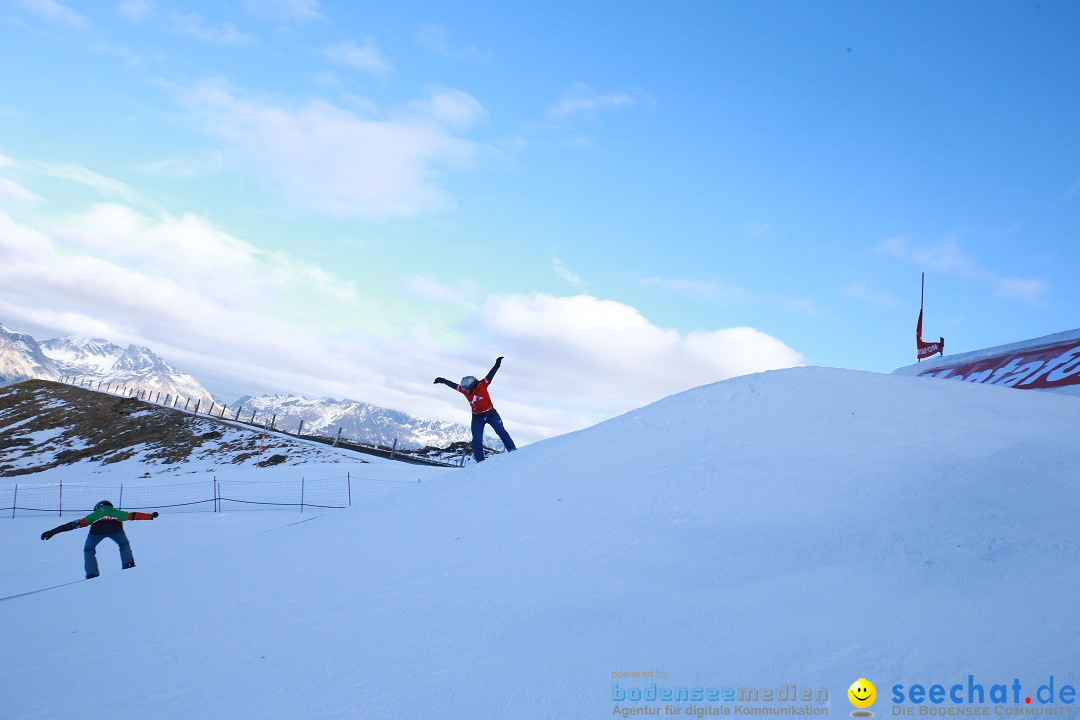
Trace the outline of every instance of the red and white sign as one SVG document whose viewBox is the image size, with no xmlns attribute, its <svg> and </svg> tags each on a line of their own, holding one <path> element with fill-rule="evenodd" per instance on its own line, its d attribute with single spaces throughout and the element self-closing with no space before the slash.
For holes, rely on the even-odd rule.
<svg viewBox="0 0 1080 720">
<path fill-rule="evenodd" d="M 929 358 L 935 354 L 944 355 L 944 339 L 942 336 L 938 342 L 923 342 L 922 337 L 923 312 L 920 308 L 916 331 L 917 349 L 917 358 L 921 360 Z"/>
<path fill-rule="evenodd" d="M 954 363 L 935 363 L 933 367 L 916 373 L 920 377 L 931 377 L 1011 387 L 1022 389 L 1055 389 L 1080 384 L 1080 340 L 1073 338 L 1066 341 L 1041 346 L 1020 348 L 967 361 L 960 360 Z"/>
</svg>

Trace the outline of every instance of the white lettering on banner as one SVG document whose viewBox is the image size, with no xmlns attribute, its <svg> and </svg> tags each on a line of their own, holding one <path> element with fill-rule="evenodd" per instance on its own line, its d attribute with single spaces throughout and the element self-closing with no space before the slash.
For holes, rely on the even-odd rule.
<svg viewBox="0 0 1080 720">
<path fill-rule="evenodd" d="M 1036 361 L 1022 366 L 1019 370 L 1003 380 L 999 384 L 1008 387 L 1013 387 L 1018 383 L 1029 377 L 1043 366 L 1044 363 Z"/>
<path fill-rule="evenodd" d="M 1053 371 L 1048 374 L 1047 379 L 1052 382 L 1057 382 L 1069 376 L 1076 374 L 1080 371 L 1080 358 L 1073 359 L 1071 363 L 1068 362 L 1060 368 Z M 1080 345 L 1070 351 L 1070 355 L 1080 354 Z"/>
<path fill-rule="evenodd" d="M 1074 340 L 1065 343 L 1005 353 L 975 361 L 935 367 L 919 374 L 919 376 L 995 385 L 1025 389 L 1045 389 L 1069 385 L 1080 384 L 1080 347 Z"/>
</svg>

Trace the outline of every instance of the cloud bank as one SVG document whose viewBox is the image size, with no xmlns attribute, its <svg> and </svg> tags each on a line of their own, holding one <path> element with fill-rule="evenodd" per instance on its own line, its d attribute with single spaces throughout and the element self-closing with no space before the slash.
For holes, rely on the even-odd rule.
<svg viewBox="0 0 1080 720">
<path fill-rule="evenodd" d="M 398 299 L 367 296 L 352 282 L 327 269 L 281 252 L 269 252 L 223 231 L 199 216 L 144 212 L 118 202 L 100 202 L 57 221 L 14 216 L 27 211 L 19 198 L 32 193 L 8 178 L 0 202 L 0 319 L 14 329 L 46 328 L 57 334 L 80 333 L 149 346 L 220 394 L 225 386 L 236 394 L 278 392 L 357 399 L 427 417 L 467 422 L 468 408 L 459 396 L 431 383 L 434 377 L 485 373 L 497 355 L 507 357 L 492 394 L 517 439 L 524 443 L 587 426 L 681 390 L 746 373 L 801 364 L 803 358 L 781 341 L 748 327 L 684 333 L 658 327 L 630 305 L 588 295 L 506 294 L 482 296 L 477 287 L 449 287 L 428 276 L 407 277 L 400 292 L 433 302 L 457 304 L 460 323 L 432 328 L 420 315 L 413 326 L 401 328 L 359 327 L 328 321 L 326 307 L 347 318 L 379 317 L 378 307 Z"/>
<path fill-rule="evenodd" d="M 477 100 L 466 93 L 451 89 L 439 89 L 395 112 L 362 115 L 320 99 L 295 105 L 242 96 L 221 81 L 205 81 L 183 92 L 181 97 L 199 126 L 222 143 L 222 152 L 236 162 L 253 169 L 266 178 L 295 206 L 343 217 L 372 218 L 402 217 L 450 209 L 454 204 L 440 182 L 447 173 L 472 166 L 478 153 L 478 145 L 462 136 L 484 119 L 485 111 Z"/>
</svg>

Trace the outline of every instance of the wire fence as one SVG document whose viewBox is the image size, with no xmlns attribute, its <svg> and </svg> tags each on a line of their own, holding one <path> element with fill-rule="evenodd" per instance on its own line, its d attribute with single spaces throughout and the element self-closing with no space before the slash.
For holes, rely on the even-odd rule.
<svg viewBox="0 0 1080 720">
<path fill-rule="evenodd" d="M 249 407 L 249 414 L 241 402 L 234 408 L 208 400 L 197 398 L 183 398 L 178 395 L 145 389 L 129 383 L 108 381 L 76 376 L 62 376 L 59 382 L 102 393 L 135 399 L 200 416 L 249 426 L 257 430 L 279 432 L 296 437 L 363 453 L 417 464 L 446 467 L 462 467 L 471 461 L 471 448 L 464 442 L 456 443 L 446 450 L 431 448 L 413 449 L 399 448 L 396 438 L 391 446 L 354 440 L 342 436 L 343 428 L 339 426 L 336 435 L 328 436 L 304 432 L 304 420 L 300 421 L 295 433 L 279 427 L 277 413 L 271 413 L 258 416 L 258 411 Z M 182 399 L 186 401 L 182 404 L 178 401 Z"/>
<path fill-rule="evenodd" d="M 98 501 L 109 500 L 118 509 L 129 511 L 194 512 L 219 512 L 282 509 L 294 509 L 302 513 L 307 509 L 344 509 L 356 502 L 371 501 L 418 484 L 414 482 L 355 477 L 350 473 L 343 477 L 276 481 L 242 481 L 213 479 L 199 482 L 165 485 L 120 485 L 20 484 L 0 488 L 0 518 L 10 518 L 46 515 L 87 515 Z"/>
</svg>

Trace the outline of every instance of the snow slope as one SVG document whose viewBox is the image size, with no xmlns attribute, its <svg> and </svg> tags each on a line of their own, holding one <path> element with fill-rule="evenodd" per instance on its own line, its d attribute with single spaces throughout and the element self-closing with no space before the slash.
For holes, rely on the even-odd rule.
<svg viewBox="0 0 1080 720">
<path fill-rule="evenodd" d="M 620 707 L 665 709 L 664 702 L 617 702 L 613 682 L 629 686 L 826 688 L 830 716 L 848 716 L 847 687 L 864 676 L 878 685 L 877 716 L 891 715 L 891 685 L 966 682 L 970 674 L 987 686 L 1019 680 L 1030 695 L 1053 674 L 1057 686 L 1080 683 L 1080 530 L 1077 526 L 1080 404 L 1072 397 L 821 368 L 798 368 L 739 378 L 683 393 L 592 428 L 538 443 L 458 472 L 373 463 L 356 472 L 424 474 L 417 486 L 371 503 L 316 516 L 276 512 L 168 516 L 128 526 L 139 568 L 121 573 L 115 547 L 101 545 L 102 578 L 0 602 L 1 717 L 180 718 L 606 718 Z M 57 518 L 0 520 L 0 598 L 80 578 L 82 531 L 41 543 L 36 536 Z M 668 673 L 662 680 L 613 679 L 615 673 L 654 670 Z M 673 703 L 684 717 L 693 703 Z"/>
</svg>

